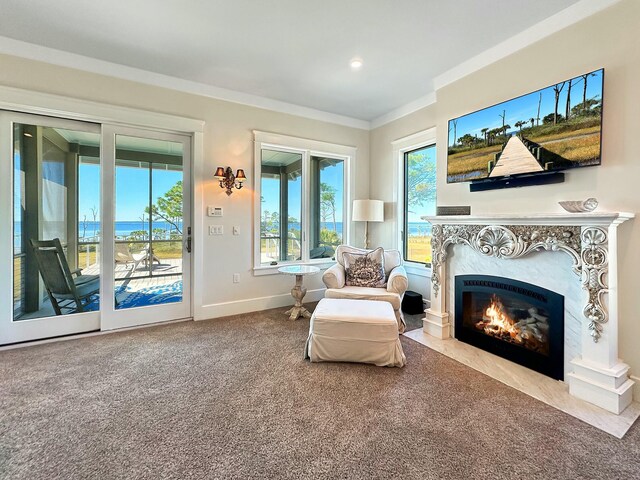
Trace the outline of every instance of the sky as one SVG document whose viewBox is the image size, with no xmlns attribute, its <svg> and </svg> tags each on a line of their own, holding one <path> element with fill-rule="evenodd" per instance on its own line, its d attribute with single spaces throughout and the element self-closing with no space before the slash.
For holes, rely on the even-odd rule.
<svg viewBox="0 0 640 480">
<path fill-rule="evenodd" d="M 149 177 L 149 170 L 142 168 L 116 167 L 116 221 L 138 221 L 142 215 L 149 202 L 149 193 L 148 189 Z M 88 164 L 81 164 L 79 168 L 79 175 L 81 180 L 79 184 L 79 221 L 82 221 L 85 214 L 88 222 L 94 220 L 91 210 L 92 206 L 100 209 L 100 165 Z M 159 170 L 153 170 L 153 201 L 162 196 L 182 178 L 182 172 Z"/>
<path fill-rule="evenodd" d="M 456 137 L 460 138 L 467 133 L 483 138 L 481 130 L 485 127 L 491 129 L 502 126 L 502 119 L 499 115 L 506 111 L 505 124 L 511 125 L 510 131 L 516 130 L 515 123 L 520 120 L 527 121 L 531 118 L 536 118 L 539 98 L 539 93 L 542 92 L 542 101 L 540 111 L 540 124 L 543 117 L 554 111 L 555 95 L 552 87 L 543 89 L 461 117 L 457 120 Z M 601 99 L 603 80 L 603 70 L 597 70 L 594 76 L 588 77 L 587 90 L 587 99 L 595 97 Z M 571 107 L 582 102 L 583 82 L 579 76 L 575 78 L 571 92 Z M 558 111 L 564 116 L 566 101 L 567 85 L 565 85 L 560 95 Z M 452 146 L 454 138 L 453 125 L 450 120 L 449 124 L 448 145 Z"/>
<path fill-rule="evenodd" d="M 321 182 L 326 183 L 336 188 L 338 193 L 336 196 L 336 221 L 341 222 L 343 218 L 343 195 L 339 194 L 343 191 L 343 163 L 340 163 L 332 167 L 326 167 L 321 170 Z M 262 201 L 262 212 L 279 212 L 279 179 L 263 178 L 261 191 Z M 301 191 L 302 179 L 300 175 L 295 181 L 289 181 L 289 196 L 288 200 L 289 216 L 300 220 L 301 204 Z"/>
<path fill-rule="evenodd" d="M 422 216 L 435 215 L 437 201 L 435 199 L 430 201 L 426 201 L 421 205 L 408 205 L 407 212 L 407 222 L 412 223 L 429 223 L 421 219 Z M 436 163 L 436 153 L 437 149 L 433 146 L 428 146 L 419 150 L 418 153 L 423 152 L 425 153 L 429 162 Z"/>
<path fill-rule="evenodd" d="M 431 201 L 427 201 L 417 209 L 412 209 L 410 205 L 407 215 L 407 221 L 410 223 L 430 223 L 426 221 L 421 219 L 422 216 L 435 215 L 436 213 L 436 200 Z"/>
</svg>

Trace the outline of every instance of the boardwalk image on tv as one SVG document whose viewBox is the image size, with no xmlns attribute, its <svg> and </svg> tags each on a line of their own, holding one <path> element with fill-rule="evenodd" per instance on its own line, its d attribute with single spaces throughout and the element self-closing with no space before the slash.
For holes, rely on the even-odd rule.
<svg viewBox="0 0 640 480">
<path fill-rule="evenodd" d="M 600 164 L 601 149 L 602 99 L 604 70 L 600 69 L 559 83 L 537 91 L 449 121 L 447 176 L 448 183 L 458 182 L 564 169 Z"/>
</svg>

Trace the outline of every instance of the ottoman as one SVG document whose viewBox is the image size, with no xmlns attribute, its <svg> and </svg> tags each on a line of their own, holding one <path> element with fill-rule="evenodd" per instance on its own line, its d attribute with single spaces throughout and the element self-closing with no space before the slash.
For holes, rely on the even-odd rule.
<svg viewBox="0 0 640 480">
<path fill-rule="evenodd" d="M 310 320 L 310 329 L 305 348 L 305 357 L 312 362 L 320 362 L 324 361 L 370 363 L 379 366 L 401 367 L 405 365 L 406 359 L 399 339 L 397 322 L 393 308 L 388 302 L 365 300 L 323 298 L 317 305 Z"/>
</svg>

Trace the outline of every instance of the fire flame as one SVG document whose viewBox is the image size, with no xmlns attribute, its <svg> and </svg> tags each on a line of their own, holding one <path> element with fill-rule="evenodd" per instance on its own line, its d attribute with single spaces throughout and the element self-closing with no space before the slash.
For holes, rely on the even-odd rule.
<svg viewBox="0 0 640 480">
<path fill-rule="evenodd" d="M 489 334 L 502 333 L 508 333 L 514 338 L 519 332 L 513 321 L 506 313 L 503 305 L 498 298 L 494 295 L 489 306 L 485 312 L 486 319 L 489 319 L 488 323 L 484 327 L 484 331 Z"/>
</svg>

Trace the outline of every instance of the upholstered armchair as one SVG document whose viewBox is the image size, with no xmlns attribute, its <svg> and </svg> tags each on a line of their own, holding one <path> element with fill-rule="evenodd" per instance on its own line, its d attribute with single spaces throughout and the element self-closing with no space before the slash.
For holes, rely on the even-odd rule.
<svg viewBox="0 0 640 480">
<path fill-rule="evenodd" d="M 405 324 L 401 309 L 401 301 L 408 287 L 408 280 L 406 272 L 402 264 L 402 256 L 398 250 L 384 250 L 384 266 L 386 278 L 386 287 L 373 287 L 347 286 L 343 255 L 346 252 L 360 254 L 365 254 L 371 251 L 344 245 L 339 245 L 336 250 L 335 255 L 337 263 L 324 272 L 322 279 L 327 288 L 325 295 L 328 298 L 341 298 L 386 301 L 392 305 L 397 319 L 399 333 L 404 332 Z"/>
</svg>

